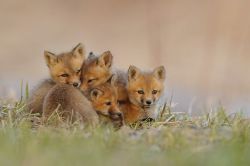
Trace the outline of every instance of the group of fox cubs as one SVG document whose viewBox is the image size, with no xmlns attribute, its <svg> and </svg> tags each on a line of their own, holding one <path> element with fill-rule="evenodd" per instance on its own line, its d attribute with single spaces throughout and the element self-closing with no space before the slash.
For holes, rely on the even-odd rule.
<svg viewBox="0 0 250 166">
<path fill-rule="evenodd" d="M 44 53 L 45 60 L 50 72 L 51 78 L 44 81 L 34 89 L 27 103 L 29 110 L 33 113 L 39 113 L 45 119 L 51 116 L 56 111 L 59 115 L 65 119 L 79 119 L 85 123 L 96 126 L 102 122 L 110 123 L 119 128 L 125 124 L 129 124 L 148 118 L 154 119 L 157 114 L 156 105 L 164 90 L 165 68 L 161 66 L 149 72 L 145 72 L 134 66 L 130 66 L 127 72 L 112 69 L 113 63 L 113 57 L 110 51 L 107 51 L 98 56 L 90 52 L 87 58 L 84 46 L 80 43 L 69 52 L 59 54 L 59 55 L 46 51 Z"/>
</svg>

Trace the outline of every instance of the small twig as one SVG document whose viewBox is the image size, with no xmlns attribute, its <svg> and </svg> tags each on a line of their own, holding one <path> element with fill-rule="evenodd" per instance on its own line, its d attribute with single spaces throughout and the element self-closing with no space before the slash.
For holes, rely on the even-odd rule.
<svg viewBox="0 0 250 166">
<path fill-rule="evenodd" d="M 166 101 L 161 112 L 160 117 L 162 119 L 164 114 L 166 110 L 167 104 L 167 103 Z"/>
<path fill-rule="evenodd" d="M 175 117 L 175 115 L 171 115 L 170 117 L 163 122 L 158 122 L 156 123 L 162 125 L 158 127 L 160 127 L 169 123 L 171 119 Z"/>
<path fill-rule="evenodd" d="M 169 102 L 170 105 L 169 108 L 171 108 L 173 99 L 173 90 L 172 92 L 170 100 L 170 104 Z M 169 115 L 171 113 L 171 109 L 169 109 Z"/>
</svg>

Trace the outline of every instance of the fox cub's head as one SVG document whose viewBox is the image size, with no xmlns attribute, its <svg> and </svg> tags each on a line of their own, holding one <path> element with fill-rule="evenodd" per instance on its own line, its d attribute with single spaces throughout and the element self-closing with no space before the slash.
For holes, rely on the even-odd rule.
<svg viewBox="0 0 250 166">
<path fill-rule="evenodd" d="M 88 58 L 84 63 L 82 68 L 81 79 L 81 85 L 80 89 L 83 91 L 85 91 L 91 88 L 95 87 L 104 83 L 111 77 L 112 73 L 111 74 L 111 69 L 113 57 L 110 51 L 106 51 L 99 56 L 98 57 L 91 53 L 90 54 Z"/>
<path fill-rule="evenodd" d="M 160 97 L 164 89 L 165 72 L 165 68 L 162 66 L 155 69 L 151 72 L 142 72 L 141 70 L 134 66 L 130 66 L 128 72 L 128 83 L 127 88 L 130 101 L 134 104 L 139 106 L 144 109 L 147 109 L 156 104 L 156 103 Z"/>
<path fill-rule="evenodd" d="M 93 107 L 99 115 L 101 119 L 105 119 L 112 122 L 113 123 L 115 127 L 121 127 L 123 124 L 123 116 L 121 112 L 118 107 L 118 103 L 117 99 L 118 97 L 117 90 L 114 84 L 115 84 L 116 78 L 115 76 L 112 76 L 107 82 L 94 88 L 89 90 L 89 97 Z"/>
<path fill-rule="evenodd" d="M 73 49 L 70 52 L 64 53 L 57 55 L 47 51 L 44 52 L 44 56 L 48 67 L 50 71 L 50 74 L 53 80 L 58 83 L 61 83 L 73 85 L 74 87 L 78 87 L 80 84 L 80 77 L 81 69 L 83 62 L 85 58 L 85 51 L 83 45 L 80 43 Z"/>
</svg>

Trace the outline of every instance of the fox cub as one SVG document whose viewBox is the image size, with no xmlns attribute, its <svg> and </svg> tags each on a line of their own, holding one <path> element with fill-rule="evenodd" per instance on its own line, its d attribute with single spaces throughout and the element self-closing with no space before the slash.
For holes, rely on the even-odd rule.
<svg viewBox="0 0 250 166">
<path fill-rule="evenodd" d="M 162 66 L 157 68 L 150 72 L 144 72 L 142 71 L 138 68 L 134 66 L 130 66 L 128 72 L 128 77 L 127 84 L 126 88 L 129 100 L 129 101 L 124 104 L 120 104 L 120 108 L 124 115 L 125 123 L 129 124 L 143 119 L 150 118 L 155 119 L 157 115 L 156 105 L 158 100 L 159 100 L 164 90 L 165 70 L 166 69 Z"/>
<path fill-rule="evenodd" d="M 82 68 L 81 79 L 81 84 L 80 89 L 83 91 L 85 91 L 89 89 L 102 84 L 106 82 L 112 75 L 111 66 L 112 68 L 113 61 L 113 57 L 110 51 L 106 51 L 99 56 L 94 55 L 91 51 L 87 59 L 84 63 Z"/>
<path fill-rule="evenodd" d="M 103 83 L 107 80 L 113 75 L 116 75 L 116 85 L 118 93 L 118 101 L 123 101 L 128 99 L 125 87 L 126 85 L 126 79 L 125 72 L 118 70 L 116 70 L 112 69 L 113 65 L 113 56 L 111 52 L 110 51 L 106 51 L 99 56 L 97 56 L 91 52 L 88 57 L 85 61 L 82 68 L 81 79 L 82 84 L 81 84 L 80 88 L 83 92 L 87 90 Z"/>
<path fill-rule="evenodd" d="M 118 95 L 116 85 L 115 87 L 117 77 L 113 75 L 112 75 L 110 79 L 105 83 L 88 90 L 88 97 L 91 102 L 93 107 L 99 116 L 102 122 L 109 122 L 111 121 L 114 125 L 116 127 L 121 127 L 124 123 L 123 115 L 119 108 L 118 101 Z"/>
<path fill-rule="evenodd" d="M 79 87 L 80 83 L 80 81 L 81 67 L 85 58 L 85 51 L 83 45 L 80 43 L 74 48 L 69 52 L 64 53 L 57 55 L 47 51 L 44 52 L 44 56 L 45 60 L 50 72 L 51 78 L 43 81 L 33 90 L 32 94 L 27 103 L 28 109 L 30 111 L 33 113 L 42 113 L 42 106 L 44 98 L 48 92 L 56 83 L 67 84 L 71 85 L 75 87 Z"/>
<path fill-rule="evenodd" d="M 50 116 L 56 109 L 62 117 L 66 118 L 70 118 L 74 120 L 80 118 L 84 122 L 95 126 L 101 122 L 102 123 L 112 122 L 115 128 L 119 128 L 124 124 L 122 114 L 120 111 L 117 104 L 117 94 L 116 89 L 114 85 L 114 77 L 113 77 L 105 83 L 90 89 L 86 92 L 87 96 L 86 97 L 77 89 L 65 84 L 58 84 L 52 88 L 45 98 L 43 105 L 43 114 L 45 118 Z"/>
</svg>

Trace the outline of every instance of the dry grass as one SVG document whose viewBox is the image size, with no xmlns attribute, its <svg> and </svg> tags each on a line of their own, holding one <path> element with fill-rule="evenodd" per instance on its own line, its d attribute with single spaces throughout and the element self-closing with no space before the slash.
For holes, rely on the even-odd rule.
<svg viewBox="0 0 250 166">
<path fill-rule="evenodd" d="M 146 121 L 134 124 L 117 131 L 108 126 L 101 126 L 94 129 L 88 128 L 81 123 L 76 122 L 72 123 L 63 121 L 55 114 L 51 121 L 43 122 L 37 115 L 31 114 L 25 109 L 25 96 L 19 102 L 2 102 L 0 113 L 0 165 L 103 165 L 204 165 L 250 165 L 250 160 L 249 156 L 250 150 L 250 123 L 248 119 L 244 119 L 240 114 L 227 115 L 225 110 L 221 107 L 201 117 L 191 117 L 184 113 L 173 113 L 170 106 L 165 105 L 157 121 Z"/>
</svg>

